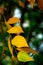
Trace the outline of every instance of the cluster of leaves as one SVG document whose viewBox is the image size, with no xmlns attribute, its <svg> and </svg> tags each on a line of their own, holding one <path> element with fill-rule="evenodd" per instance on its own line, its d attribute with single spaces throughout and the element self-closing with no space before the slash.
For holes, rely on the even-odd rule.
<svg viewBox="0 0 43 65">
<path fill-rule="evenodd" d="M 38 53 L 30 48 L 29 47 L 27 43 L 27 42 L 24 37 L 20 35 L 20 33 L 24 33 L 24 32 L 21 27 L 22 26 L 15 26 L 15 24 L 12 28 L 10 24 L 14 24 L 20 22 L 20 19 L 19 19 L 15 17 L 11 18 L 7 21 L 9 22 L 5 22 L 8 28 L 11 28 L 7 30 L 9 31 L 6 31 L 11 34 L 17 34 L 10 42 L 10 36 L 8 39 L 8 46 L 13 59 L 16 59 L 14 57 L 13 50 L 13 46 L 12 48 L 11 44 L 14 46 L 16 46 L 16 48 L 19 52 L 18 51 L 17 56 L 18 60 L 22 62 L 33 61 L 33 58 L 28 55 L 27 53 L 31 53 L 36 54 Z M 9 27 L 9 26 L 10 26 L 11 27 Z"/>
</svg>

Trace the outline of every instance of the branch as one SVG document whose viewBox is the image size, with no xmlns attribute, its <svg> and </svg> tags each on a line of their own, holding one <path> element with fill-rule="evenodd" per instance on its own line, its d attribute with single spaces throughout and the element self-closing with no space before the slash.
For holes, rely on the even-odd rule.
<svg viewBox="0 0 43 65">
<path fill-rule="evenodd" d="M 0 24 L 1 32 L 3 39 L 2 37 L 4 46 L 3 48 L 2 55 L 4 53 L 6 41 L 4 36 L 4 32 L 2 22 L 2 16 L 0 14 Z"/>
</svg>

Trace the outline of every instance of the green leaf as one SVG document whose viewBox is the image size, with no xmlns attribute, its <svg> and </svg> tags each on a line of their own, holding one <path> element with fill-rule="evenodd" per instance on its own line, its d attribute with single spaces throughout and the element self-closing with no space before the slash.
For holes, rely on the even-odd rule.
<svg viewBox="0 0 43 65">
<path fill-rule="evenodd" d="M 25 52 L 24 51 L 20 51 L 20 53 L 19 51 L 17 57 L 19 61 L 24 62 L 30 61 L 34 61 L 34 59 L 29 55 Z"/>
</svg>

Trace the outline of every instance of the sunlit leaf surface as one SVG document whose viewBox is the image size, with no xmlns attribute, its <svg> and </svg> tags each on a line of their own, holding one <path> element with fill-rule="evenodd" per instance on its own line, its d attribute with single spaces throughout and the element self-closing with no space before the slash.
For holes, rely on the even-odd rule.
<svg viewBox="0 0 43 65">
<path fill-rule="evenodd" d="M 24 33 L 24 32 L 21 27 L 22 26 L 15 26 L 13 27 L 6 32 L 10 33 L 14 34 L 12 33 L 17 34 Z"/>
<path fill-rule="evenodd" d="M 13 17 L 9 19 L 7 23 L 9 24 L 13 24 L 21 21 L 20 20 L 20 19 L 16 17 Z"/>
<path fill-rule="evenodd" d="M 27 41 L 26 40 L 23 36 L 19 35 L 15 36 L 11 41 L 12 45 L 18 47 L 28 47 Z"/>
</svg>

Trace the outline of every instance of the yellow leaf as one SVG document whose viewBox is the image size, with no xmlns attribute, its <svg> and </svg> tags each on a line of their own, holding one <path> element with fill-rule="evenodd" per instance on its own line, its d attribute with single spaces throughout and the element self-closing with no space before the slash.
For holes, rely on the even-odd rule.
<svg viewBox="0 0 43 65">
<path fill-rule="evenodd" d="M 21 52 L 18 52 L 17 57 L 19 61 L 23 62 L 34 61 L 34 60 L 30 55 L 23 51 L 19 51 Z"/>
<path fill-rule="evenodd" d="M 38 54 L 38 52 L 28 47 L 20 47 L 16 49 L 19 51 L 24 51 L 28 53 Z"/>
<path fill-rule="evenodd" d="M 11 41 L 12 45 L 18 47 L 28 47 L 28 45 L 24 37 L 20 35 L 18 35 L 14 37 Z"/>
<path fill-rule="evenodd" d="M 12 28 L 11 24 L 10 26 L 6 21 L 5 23 L 8 29 Z"/>
<path fill-rule="evenodd" d="M 10 36 L 8 39 L 8 47 L 10 52 L 12 56 L 12 60 L 16 59 L 15 58 L 13 54 L 13 47 L 11 47 Z"/>
<path fill-rule="evenodd" d="M 24 33 L 24 32 L 20 26 L 15 26 L 13 27 L 6 32 L 10 33 L 14 34 L 12 33 L 17 34 Z"/>
<path fill-rule="evenodd" d="M 24 8 L 25 5 L 24 2 L 20 1 L 18 3 L 20 4 L 18 5 Z"/>
<path fill-rule="evenodd" d="M 16 17 L 13 17 L 9 19 L 7 23 L 9 24 L 13 24 L 21 21 L 20 20 L 20 19 Z"/>
<path fill-rule="evenodd" d="M 13 54 L 13 50 L 11 46 L 10 36 L 8 39 L 8 47 L 11 54 L 12 55 Z"/>
<path fill-rule="evenodd" d="M 32 7 L 33 8 L 35 1 L 36 0 L 28 0 L 30 3 Z"/>
</svg>

